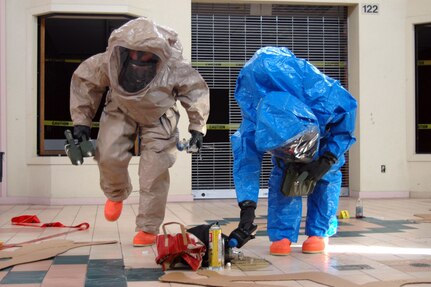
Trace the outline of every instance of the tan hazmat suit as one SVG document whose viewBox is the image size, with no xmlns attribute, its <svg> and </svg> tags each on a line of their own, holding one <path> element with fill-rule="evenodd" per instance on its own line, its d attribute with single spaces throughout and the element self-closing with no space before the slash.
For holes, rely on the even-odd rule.
<svg viewBox="0 0 431 287">
<path fill-rule="evenodd" d="M 179 118 L 179 112 L 176 105 L 177 99 L 187 112 L 189 121 L 188 129 L 206 134 L 206 123 L 209 113 L 209 91 L 207 85 L 201 76 L 182 56 L 182 48 L 175 32 L 169 28 L 160 26 L 146 18 L 142 17 L 130 21 L 112 32 L 105 52 L 93 56 L 82 62 L 72 76 L 70 95 L 70 110 L 74 126 L 79 125 L 91 126 L 93 118 L 99 106 L 104 93 L 108 89 L 105 105 L 101 118 L 95 156 L 100 172 L 100 185 L 107 198 L 113 201 L 124 201 L 133 190 L 127 168 L 132 155 L 130 151 L 133 148 L 136 136 L 140 136 L 140 149 L 139 178 L 140 190 L 139 213 L 136 219 L 136 230 L 157 234 L 164 219 L 166 204 L 170 181 L 168 169 L 173 165 L 176 159 L 176 144 L 178 136 L 177 126 Z M 135 92 L 127 92 L 119 83 L 119 75 L 123 61 L 121 53 L 123 48 L 153 53 L 158 59 L 155 75 L 143 89 Z"/>
</svg>

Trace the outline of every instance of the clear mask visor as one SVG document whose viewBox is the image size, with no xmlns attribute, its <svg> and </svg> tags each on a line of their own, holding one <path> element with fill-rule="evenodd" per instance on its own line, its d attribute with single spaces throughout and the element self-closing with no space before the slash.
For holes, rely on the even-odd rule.
<svg viewBox="0 0 431 287">
<path fill-rule="evenodd" d="M 299 134 L 286 142 L 286 144 L 280 147 L 270 151 L 270 153 L 279 158 L 287 162 L 304 162 L 302 163 L 311 162 L 318 149 L 319 145 L 319 132 L 317 127 L 313 127 L 308 130 Z"/>
<path fill-rule="evenodd" d="M 156 75 L 157 71 L 157 67 L 160 59 L 154 54 L 148 52 L 131 50 L 124 48 L 119 48 L 120 58 L 120 65 L 118 80 L 119 85 L 127 92 L 134 93 L 139 91 L 147 87 L 149 83 L 153 80 Z"/>
</svg>

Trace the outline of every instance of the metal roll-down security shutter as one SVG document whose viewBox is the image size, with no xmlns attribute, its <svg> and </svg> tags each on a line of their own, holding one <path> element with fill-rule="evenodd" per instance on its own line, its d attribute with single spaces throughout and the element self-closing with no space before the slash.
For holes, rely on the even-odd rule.
<svg viewBox="0 0 431 287">
<path fill-rule="evenodd" d="M 260 48 L 266 46 L 286 46 L 299 57 L 307 59 L 327 75 L 338 80 L 347 88 L 347 8 L 340 6 L 304 6 L 257 4 L 217 4 L 196 3 L 192 5 L 192 64 L 206 80 L 211 91 L 211 108 L 207 135 L 204 139 L 204 145 L 199 155 L 192 155 L 192 190 L 195 199 L 208 198 L 235 198 L 235 190 L 232 171 L 233 161 L 229 137 L 235 132 L 241 121 L 240 110 L 234 99 L 234 93 L 237 76 L 244 63 Z M 267 183 L 272 166 L 269 155 L 265 155 L 262 167 L 260 196 L 264 198 L 267 194 Z M 348 164 L 342 167 L 344 194 L 348 186 Z"/>
</svg>

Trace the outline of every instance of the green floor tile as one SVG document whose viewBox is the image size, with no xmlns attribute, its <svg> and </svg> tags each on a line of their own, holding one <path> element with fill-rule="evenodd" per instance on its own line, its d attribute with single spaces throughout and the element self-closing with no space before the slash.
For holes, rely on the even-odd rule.
<svg viewBox="0 0 431 287">
<path fill-rule="evenodd" d="M 58 256 L 54 258 L 53 264 L 87 264 L 89 260 L 89 256 L 87 255 L 78 255 L 74 256 Z"/>
<path fill-rule="evenodd" d="M 133 269 L 126 269 L 125 272 L 127 279 L 127 281 L 158 281 L 159 277 L 160 277 L 165 274 L 162 270 L 161 268 L 135 268 Z"/>
<path fill-rule="evenodd" d="M 11 271 L 6 274 L 6 275 L 0 282 L 0 284 L 32 284 L 41 283 L 46 275 L 47 271 Z"/>
</svg>

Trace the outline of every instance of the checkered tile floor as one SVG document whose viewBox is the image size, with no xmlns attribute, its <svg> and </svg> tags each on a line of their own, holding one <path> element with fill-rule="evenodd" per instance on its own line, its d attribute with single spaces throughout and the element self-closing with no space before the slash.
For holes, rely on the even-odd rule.
<svg viewBox="0 0 431 287">
<path fill-rule="evenodd" d="M 301 253 L 301 244 L 307 238 L 302 233 L 297 243 L 292 244 L 293 250 L 289 256 L 270 256 L 269 251 L 269 242 L 265 228 L 267 203 L 266 199 L 261 199 L 258 206 L 256 222 L 260 224 L 260 228 L 255 239 L 249 242 L 242 250 L 245 256 L 265 260 L 269 264 L 254 270 L 231 267 L 220 272 L 225 275 L 263 275 L 316 271 L 325 272 L 358 284 L 396 280 L 430 278 L 431 274 L 431 222 L 414 214 L 431 214 L 431 199 L 364 199 L 364 219 L 339 219 L 339 230 L 337 235 L 331 238 L 328 250 L 325 254 L 308 255 Z M 135 233 L 134 226 L 138 205 L 126 204 L 121 217 L 117 222 L 108 222 L 103 218 L 103 205 L 66 206 L 0 205 L 0 240 L 7 244 L 16 243 L 61 233 L 65 229 L 55 228 L 38 228 L 10 225 L 11 217 L 27 214 L 37 215 L 42 222 L 52 222 L 59 221 L 66 225 L 75 225 L 86 221 L 91 225 L 89 230 L 70 233 L 56 238 L 68 239 L 76 242 L 89 241 L 116 240 L 117 244 L 95 245 L 71 249 L 53 258 L 14 266 L 0 270 L 0 286 L 45 286 L 78 287 L 113 286 L 117 287 L 136 286 L 186 286 L 180 284 L 162 283 L 157 280 L 165 272 L 155 263 L 156 247 L 133 247 L 131 242 Z M 238 220 L 239 211 L 235 200 L 198 200 L 193 202 L 168 203 L 165 222 L 176 221 L 191 226 L 219 221 L 224 226 L 235 226 Z M 325 286 L 314 282 L 304 280 L 295 282 L 282 282 L 270 283 L 276 286 Z M 339 210 L 347 210 L 352 216 L 355 208 L 355 199 L 341 198 Z M 2 251 L 14 251 L 11 247 Z M 419 286 L 431 286 L 430 282 Z"/>
</svg>

